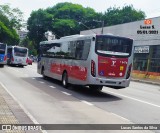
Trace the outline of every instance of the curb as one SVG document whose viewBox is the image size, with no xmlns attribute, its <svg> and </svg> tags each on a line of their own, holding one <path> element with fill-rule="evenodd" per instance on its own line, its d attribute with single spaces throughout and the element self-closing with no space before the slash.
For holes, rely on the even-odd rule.
<svg viewBox="0 0 160 133">
<path fill-rule="evenodd" d="M 1 99 L 0 104 L 2 109 L 0 113 L 1 117 L 3 117 L 4 121 L 1 121 L 1 118 L 0 120 L 0 124 L 26 124 L 26 123 L 29 124 L 34 124 L 33 122 L 22 109 L 19 105 L 7 91 L 4 87 L 4 86 L 0 81 L 0 93 Z M 4 106 L 4 110 L 3 108 Z"/>
<path fill-rule="evenodd" d="M 160 86 L 160 83 L 156 82 L 149 81 L 138 79 L 131 79 L 131 81 L 144 83 L 149 84 Z"/>
</svg>

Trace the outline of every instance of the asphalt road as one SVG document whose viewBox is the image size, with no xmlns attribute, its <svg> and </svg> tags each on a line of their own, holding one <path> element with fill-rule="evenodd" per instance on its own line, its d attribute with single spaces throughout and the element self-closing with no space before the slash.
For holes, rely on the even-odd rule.
<svg viewBox="0 0 160 133">
<path fill-rule="evenodd" d="M 142 124 L 160 124 L 160 87 L 143 83 L 131 82 L 130 87 L 120 90 L 116 90 L 106 87 L 103 88 L 102 92 L 93 92 L 89 91 L 86 87 L 82 87 L 72 86 L 66 89 L 61 86 L 61 82 L 52 79 L 44 80 L 41 75 L 37 74 L 36 65 L 34 62 L 33 65 L 24 67 L 24 68 L 19 67 L 15 67 L 5 66 L 4 68 L 0 68 L 0 81 L 7 89 L 10 93 L 17 101 L 35 123 L 48 124 L 84 124 L 113 124 L 125 124 L 129 123 Z"/>
</svg>

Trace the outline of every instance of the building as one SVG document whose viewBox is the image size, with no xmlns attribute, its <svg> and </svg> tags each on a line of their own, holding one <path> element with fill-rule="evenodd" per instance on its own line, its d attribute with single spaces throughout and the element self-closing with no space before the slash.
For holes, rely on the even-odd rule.
<svg viewBox="0 0 160 133">
<path fill-rule="evenodd" d="M 133 71 L 133 76 L 137 76 L 143 78 L 153 78 L 160 79 L 160 17 L 157 17 L 149 19 L 122 24 L 112 26 L 103 28 L 103 34 L 110 34 L 122 36 L 132 38 L 134 39 L 134 46 L 135 44 L 134 51 Z M 102 28 L 99 28 L 90 30 L 82 31 L 79 33 L 83 35 L 88 34 L 93 34 L 93 32 L 100 34 L 102 30 Z"/>
<path fill-rule="evenodd" d="M 26 35 L 27 37 L 28 31 L 24 31 L 20 30 L 19 29 L 18 34 L 21 42 L 24 38 L 25 40 Z"/>
</svg>

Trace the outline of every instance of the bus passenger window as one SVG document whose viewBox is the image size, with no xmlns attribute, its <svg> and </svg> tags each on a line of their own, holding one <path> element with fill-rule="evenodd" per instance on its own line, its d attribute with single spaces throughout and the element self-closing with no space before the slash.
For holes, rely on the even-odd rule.
<svg viewBox="0 0 160 133">
<path fill-rule="evenodd" d="M 84 41 L 80 40 L 82 41 L 77 41 L 76 48 L 76 59 L 82 59 L 82 55 L 84 47 Z"/>
<path fill-rule="evenodd" d="M 89 40 L 83 40 L 77 41 L 76 49 L 75 56 L 76 54 L 76 59 L 81 60 L 86 60 L 88 57 L 89 52 L 90 48 L 91 40 L 87 39 Z"/>
</svg>

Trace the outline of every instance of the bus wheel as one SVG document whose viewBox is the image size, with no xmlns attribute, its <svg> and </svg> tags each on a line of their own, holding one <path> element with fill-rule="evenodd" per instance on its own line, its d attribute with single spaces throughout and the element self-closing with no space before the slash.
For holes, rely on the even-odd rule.
<svg viewBox="0 0 160 133">
<path fill-rule="evenodd" d="M 68 77 L 67 72 L 64 72 L 62 76 L 62 83 L 63 87 L 67 88 L 68 86 Z"/>
<path fill-rule="evenodd" d="M 41 73 L 44 79 L 47 79 L 44 73 L 44 67 L 42 67 Z"/>
<path fill-rule="evenodd" d="M 103 87 L 104 86 L 96 85 L 90 85 L 89 87 L 91 91 L 101 91 Z"/>
<path fill-rule="evenodd" d="M 112 87 L 115 89 L 122 89 L 126 87 L 124 87 Z"/>
<path fill-rule="evenodd" d="M 3 69 L 4 65 L 2 65 L 4 64 L 0 65 L 0 67 L 2 67 Z"/>
<path fill-rule="evenodd" d="M 23 65 L 19 65 L 19 67 L 23 68 L 24 66 Z"/>
</svg>

